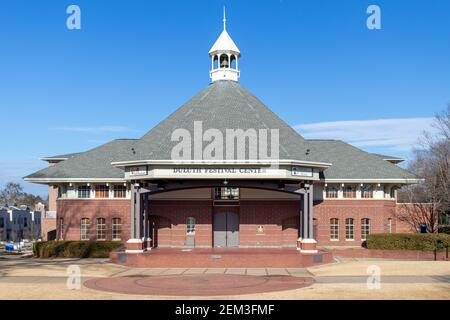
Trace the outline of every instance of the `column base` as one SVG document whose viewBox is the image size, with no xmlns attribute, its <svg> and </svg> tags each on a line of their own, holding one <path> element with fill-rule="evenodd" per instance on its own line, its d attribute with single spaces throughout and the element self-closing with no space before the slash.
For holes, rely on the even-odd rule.
<svg viewBox="0 0 450 320">
<path fill-rule="evenodd" d="M 126 248 L 125 252 L 128 253 L 143 253 L 144 251 L 143 241 L 140 239 L 129 239 L 126 243 Z"/>
<path fill-rule="evenodd" d="M 149 238 L 144 241 L 144 246 L 147 251 L 152 250 L 153 246 L 153 242 L 151 238 Z"/>
<path fill-rule="evenodd" d="M 301 253 L 312 253 L 310 254 L 318 253 L 317 246 L 317 241 L 314 239 L 299 239 L 299 242 L 298 240 L 297 244 Z"/>
</svg>

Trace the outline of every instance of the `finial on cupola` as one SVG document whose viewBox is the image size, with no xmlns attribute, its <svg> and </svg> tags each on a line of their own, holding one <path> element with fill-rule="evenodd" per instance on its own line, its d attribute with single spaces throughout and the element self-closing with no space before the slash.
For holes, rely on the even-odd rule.
<svg viewBox="0 0 450 320">
<path fill-rule="evenodd" d="M 219 37 L 209 52 L 211 59 L 211 66 L 210 77 L 213 82 L 220 80 L 227 80 L 238 81 L 240 74 L 238 66 L 238 60 L 240 56 L 240 52 L 236 45 L 226 30 L 226 10 L 224 6 L 223 15 L 223 30 Z"/>
</svg>

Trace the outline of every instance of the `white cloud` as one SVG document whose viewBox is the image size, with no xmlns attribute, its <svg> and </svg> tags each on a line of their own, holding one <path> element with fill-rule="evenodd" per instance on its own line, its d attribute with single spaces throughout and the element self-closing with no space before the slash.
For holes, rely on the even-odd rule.
<svg viewBox="0 0 450 320">
<path fill-rule="evenodd" d="M 388 119 L 366 120 L 323 122 L 297 125 L 293 127 L 298 130 L 300 134 L 309 139 L 331 139 L 342 140 L 351 144 L 357 147 L 370 149 L 375 148 L 395 151 L 410 151 L 417 143 L 419 136 L 426 130 L 432 130 L 431 125 L 433 118 L 401 118 L 399 119 Z"/>
<path fill-rule="evenodd" d="M 54 130 L 64 131 L 68 132 L 89 133 L 111 133 L 128 132 L 132 132 L 136 130 L 127 127 L 119 126 L 101 126 L 99 127 L 62 127 L 54 128 Z"/>
</svg>

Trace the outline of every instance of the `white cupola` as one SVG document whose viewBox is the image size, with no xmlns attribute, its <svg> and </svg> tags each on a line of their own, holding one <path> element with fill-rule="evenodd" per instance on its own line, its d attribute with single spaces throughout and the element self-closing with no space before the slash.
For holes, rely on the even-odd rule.
<svg viewBox="0 0 450 320">
<path fill-rule="evenodd" d="M 227 80 L 238 81 L 240 74 L 238 66 L 238 60 L 240 56 L 240 52 L 236 45 L 226 30 L 226 17 L 225 10 L 224 8 L 223 31 L 212 47 L 209 52 L 211 59 L 211 66 L 210 77 L 213 82 L 220 80 Z"/>
</svg>

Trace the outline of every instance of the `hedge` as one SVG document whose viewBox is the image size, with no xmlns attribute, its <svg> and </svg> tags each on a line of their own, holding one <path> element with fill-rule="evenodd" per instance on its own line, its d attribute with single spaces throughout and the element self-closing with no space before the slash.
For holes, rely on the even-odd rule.
<svg viewBox="0 0 450 320">
<path fill-rule="evenodd" d="M 416 234 L 373 234 L 368 236 L 366 243 L 366 247 L 369 249 L 398 250 L 414 250 L 431 251 L 435 249 L 436 245 L 436 241 L 439 241 L 438 249 L 442 249 L 446 246 L 450 246 L 450 235 L 445 234 L 429 233 L 424 234 L 418 233 Z"/>
<path fill-rule="evenodd" d="M 440 226 L 438 232 L 441 233 L 450 234 L 450 226 Z"/>
<path fill-rule="evenodd" d="M 42 258 L 108 258 L 110 253 L 111 252 L 120 248 L 124 245 L 120 242 L 114 241 L 42 241 L 40 242 L 35 242 L 33 246 L 33 252 L 35 257 Z"/>
</svg>

